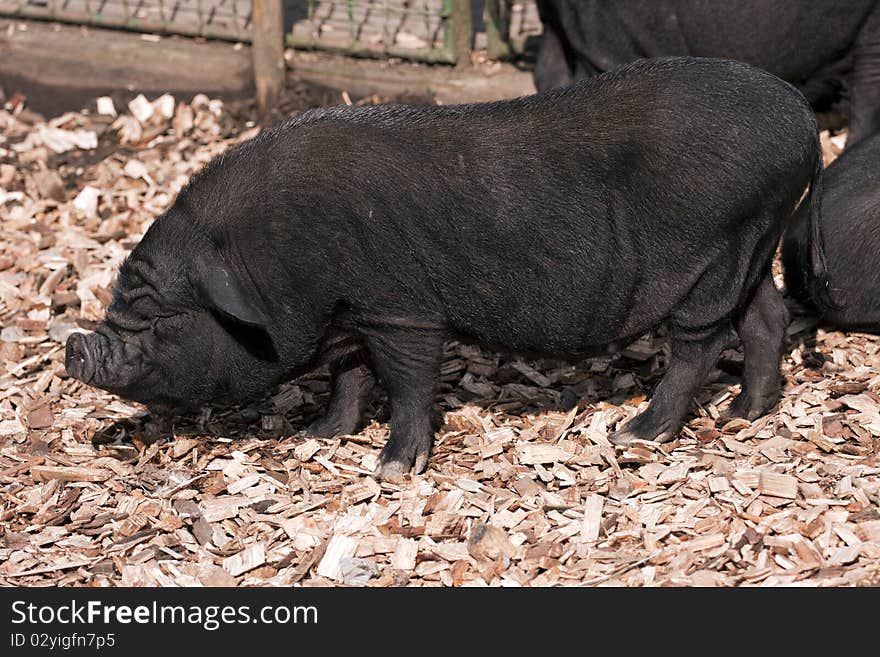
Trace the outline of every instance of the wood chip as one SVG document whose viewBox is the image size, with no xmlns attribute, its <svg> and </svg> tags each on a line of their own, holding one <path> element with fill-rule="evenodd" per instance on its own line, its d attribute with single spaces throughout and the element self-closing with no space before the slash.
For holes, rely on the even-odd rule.
<svg viewBox="0 0 880 657">
<path fill-rule="evenodd" d="M 108 470 L 74 466 L 41 466 L 37 465 L 30 468 L 30 473 L 33 478 L 39 481 L 57 480 L 75 482 L 104 482 L 114 474 Z"/>
<path fill-rule="evenodd" d="M 400 570 L 410 571 L 415 568 L 418 551 L 418 542 L 412 539 L 401 539 L 398 543 L 395 551 L 391 558 L 390 564 L 394 568 Z"/>
<path fill-rule="evenodd" d="M 128 107 L 133 116 L 142 124 L 149 120 L 154 112 L 154 107 L 146 98 L 143 94 L 138 94 L 133 100 L 129 102 Z"/>
<path fill-rule="evenodd" d="M 593 543 L 597 541 L 601 527 L 602 512 L 604 505 L 604 498 L 599 495 L 589 495 L 584 502 L 585 507 L 584 516 L 581 531 L 581 538 L 584 542 Z"/>
<path fill-rule="evenodd" d="M 96 99 L 97 108 L 97 112 L 102 115 L 113 116 L 114 118 L 117 114 L 112 97 L 107 96 L 103 96 Z"/>
<path fill-rule="evenodd" d="M 28 427 L 31 429 L 45 429 L 51 427 L 54 422 L 54 416 L 49 406 L 47 405 L 43 405 L 31 411 L 28 415 Z"/>
<path fill-rule="evenodd" d="M 317 440 L 309 439 L 294 449 L 295 456 L 302 461 L 308 461 L 321 449 L 322 445 Z"/>
<path fill-rule="evenodd" d="M 796 499 L 798 491 L 798 480 L 793 476 L 766 471 L 761 471 L 759 475 L 758 484 L 758 489 L 761 494 L 788 499 Z"/>
<path fill-rule="evenodd" d="M 479 522 L 473 529 L 468 540 L 468 553 L 477 560 L 486 561 L 499 561 L 506 562 L 515 555 L 516 551 L 507 534 L 500 528 Z"/>
<path fill-rule="evenodd" d="M 199 506 L 204 520 L 209 523 L 217 522 L 237 516 L 241 507 L 252 502 L 248 498 L 241 496 L 224 496 L 204 500 Z"/>
<path fill-rule="evenodd" d="M 517 453 L 520 463 L 524 465 L 547 464 L 561 462 L 565 462 L 572 458 L 573 454 L 553 444 L 539 443 L 527 442 L 529 443 L 517 443 L 516 448 Z"/>
<path fill-rule="evenodd" d="M 213 564 L 208 564 L 201 567 L 199 572 L 198 579 L 199 583 L 206 587 L 231 587 L 236 586 L 237 580 L 224 569 Z"/>
<path fill-rule="evenodd" d="M 707 481 L 710 492 L 715 493 L 721 493 L 730 490 L 730 483 L 726 477 L 709 477 Z"/>
<path fill-rule="evenodd" d="M 334 534 L 327 547 L 323 557 L 317 567 L 317 573 L 322 576 L 333 580 L 342 581 L 342 574 L 340 563 L 342 559 L 354 556 L 358 545 L 358 539 L 341 534 Z"/>
<path fill-rule="evenodd" d="M 261 543 L 249 546 L 240 552 L 224 559 L 222 563 L 222 567 L 227 573 L 233 577 L 237 577 L 264 564 L 266 561 L 265 546 Z"/>
</svg>

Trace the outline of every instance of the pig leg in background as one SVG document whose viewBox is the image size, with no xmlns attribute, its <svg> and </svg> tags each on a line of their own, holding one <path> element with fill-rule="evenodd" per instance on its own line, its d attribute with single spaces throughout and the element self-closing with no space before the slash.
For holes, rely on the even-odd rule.
<svg viewBox="0 0 880 657">
<path fill-rule="evenodd" d="M 780 390 L 780 376 L 779 365 L 782 355 L 789 314 L 781 294 L 774 283 L 769 272 L 758 285 L 752 297 L 736 321 L 736 329 L 741 339 L 744 353 L 744 372 L 741 392 L 729 409 L 729 416 L 753 420 L 763 415 L 777 403 Z"/>
<path fill-rule="evenodd" d="M 861 31 L 855 49 L 853 70 L 850 75 L 850 83 L 851 87 L 850 114 L 847 141 L 847 148 L 880 130 L 880 12 L 875 11 Z"/>
<path fill-rule="evenodd" d="M 326 414 L 312 423 L 307 430 L 308 435 L 323 438 L 330 438 L 341 435 L 348 435 L 356 433 L 362 428 L 364 413 L 374 385 L 374 376 L 370 367 L 368 355 L 364 349 L 349 355 L 330 364 L 331 386 L 331 394 Z"/>
<path fill-rule="evenodd" d="M 537 91 L 541 92 L 560 87 L 569 86 L 574 80 L 563 43 L 558 33 L 550 25 L 545 25 L 543 33 L 540 40 L 534 72 L 534 83 Z"/>
<path fill-rule="evenodd" d="M 425 469 L 432 447 L 434 436 L 432 409 L 439 376 L 439 370 L 444 334 L 437 330 L 384 328 L 368 332 L 366 341 L 371 353 L 377 378 L 388 395 L 391 407 L 390 437 L 381 453 L 376 474 L 385 479 L 398 477 L 414 469 L 417 474 Z"/>
<path fill-rule="evenodd" d="M 666 373 L 655 390 L 648 408 L 635 417 L 609 437 L 615 445 L 627 446 L 635 439 L 664 442 L 670 440 L 680 429 L 685 416 L 691 408 L 693 398 L 717 361 L 729 332 L 728 324 L 720 323 L 705 329 L 692 331 L 673 325 L 670 332 L 672 352 Z"/>
</svg>

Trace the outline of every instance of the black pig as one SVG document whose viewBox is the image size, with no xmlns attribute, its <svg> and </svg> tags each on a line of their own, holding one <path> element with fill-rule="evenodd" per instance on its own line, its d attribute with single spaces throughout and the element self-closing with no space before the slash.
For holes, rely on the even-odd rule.
<svg viewBox="0 0 880 657">
<path fill-rule="evenodd" d="M 880 0 L 737 0 L 733 2 L 695 0 L 537 0 L 543 27 L 534 76 L 538 92 L 610 70 L 624 63 L 641 58 L 679 55 L 731 58 L 758 66 L 798 86 L 817 111 L 830 114 L 842 113 L 849 126 L 848 144 L 853 144 L 880 129 Z"/>
<path fill-rule="evenodd" d="M 665 322 L 670 327 L 672 358 L 648 409 L 613 435 L 621 445 L 635 439 L 668 440 L 679 430 L 695 393 L 718 356 L 732 323 L 746 348 L 744 383 L 733 412 L 754 419 L 776 403 L 786 310 L 771 277 L 771 262 L 781 231 L 808 185 L 822 175 L 815 118 L 803 96 L 787 83 L 759 69 L 731 61 L 689 58 L 637 62 L 566 89 L 510 101 L 445 107 L 382 106 L 320 109 L 286 121 L 216 158 L 188 183 L 123 264 L 106 318 L 94 334 L 71 336 L 66 353 L 67 372 L 87 383 L 147 404 L 192 405 L 222 395 L 240 399 L 263 391 L 279 380 L 327 362 L 332 374 L 332 395 L 327 415 L 310 428 L 314 435 L 333 436 L 357 431 L 374 372 L 391 401 L 391 435 L 380 456 L 380 476 L 424 470 L 433 443 L 432 410 L 443 341 L 452 336 L 529 353 L 576 355 L 602 345 L 628 341 Z"/>
<path fill-rule="evenodd" d="M 844 329 L 880 331 L 880 133 L 863 141 L 845 152 L 826 169 L 822 199 L 822 226 L 826 239 L 829 276 L 834 283 L 828 294 L 832 303 L 812 299 L 810 293 L 813 284 L 808 251 L 810 218 L 804 210 L 799 211 L 785 235 L 782 252 L 786 288 L 793 297 L 814 308 L 827 324 Z"/>
</svg>

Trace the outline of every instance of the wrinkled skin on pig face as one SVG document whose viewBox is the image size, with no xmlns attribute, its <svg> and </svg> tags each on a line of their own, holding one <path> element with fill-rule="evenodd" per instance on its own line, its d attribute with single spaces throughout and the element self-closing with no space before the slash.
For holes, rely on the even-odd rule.
<svg viewBox="0 0 880 657">
<path fill-rule="evenodd" d="M 231 400 L 246 400 L 262 392 L 280 375 L 279 359 L 265 325 L 265 315 L 229 271 L 211 243 L 190 234 L 184 242 L 164 233 L 169 222 L 161 216 L 120 268 L 112 299 L 103 321 L 92 334 L 74 334 L 67 342 L 65 362 L 68 374 L 91 385 L 150 406 L 184 411 L 221 396 Z M 152 257 L 157 245 L 179 244 L 180 257 Z M 194 248 L 198 256 L 191 258 Z"/>
</svg>

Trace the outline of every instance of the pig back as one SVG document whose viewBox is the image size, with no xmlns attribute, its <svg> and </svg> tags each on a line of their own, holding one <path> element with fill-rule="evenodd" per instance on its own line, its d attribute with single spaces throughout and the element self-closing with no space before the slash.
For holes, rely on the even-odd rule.
<svg viewBox="0 0 880 657">
<path fill-rule="evenodd" d="M 758 69 L 730 61 L 689 58 L 672 58 L 634 63 L 567 88 L 511 101 L 442 107 L 381 106 L 319 110 L 284 123 L 224 157 L 213 184 L 242 196 L 211 219 L 225 232 L 229 243 L 259 244 L 272 266 L 253 271 L 262 287 L 290 297 L 279 305 L 329 308 L 340 303 L 360 312 L 434 321 L 479 340 L 525 350 L 572 353 L 646 331 L 668 316 L 699 282 L 721 275 L 725 289 L 710 295 L 713 319 L 733 310 L 758 242 L 782 226 L 773 212 L 795 204 L 809 181 L 816 155 L 815 119 L 802 96 L 786 83 Z"/>
<path fill-rule="evenodd" d="M 395 156 L 377 143 L 374 149 L 388 157 L 376 176 L 392 173 L 393 185 L 372 179 L 370 189 L 387 191 L 370 196 L 374 214 L 391 220 L 380 241 L 386 248 L 384 270 L 417 264 L 426 292 L 452 326 L 479 339 L 523 349 L 561 351 L 599 345 L 647 330 L 663 319 L 684 298 L 706 269 L 722 267 L 744 271 L 759 239 L 778 218 L 768 216 L 784 204 L 793 207 L 809 180 L 815 158 L 815 120 L 803 97 L 777 78 L 737 63 L 705 60 L 671 59 L 630 65 L 616 73 L 584 81 L 571 88 L 509 103 L 445 108 L 400 130 L 407 134 Z M 721 301 L 733 306 L 738 281 L 730 280 L 731 290 Z"/>
</svg>

